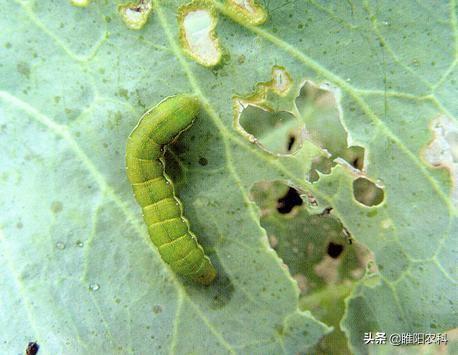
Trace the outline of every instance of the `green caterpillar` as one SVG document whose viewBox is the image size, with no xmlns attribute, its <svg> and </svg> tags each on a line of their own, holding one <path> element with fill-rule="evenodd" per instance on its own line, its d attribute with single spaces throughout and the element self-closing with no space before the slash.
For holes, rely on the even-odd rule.
<svg viewBox="0 0 458 355">
<path fill-rule="evenodd" d="M 128 138 L 126 153 L 126 171 L 136 199 L 143 211 L 143 215 L 152 241 L 158 249 L 163 260 L 170 265 L 174 271 L 204 285 L 210 284 L 216 276 L 216 271 L 209 258 L 205 254 L 195 235 L 190 230 L 189 223 L 183 215 L 182 204 L 175 194 L 173 183 L 164 171 L 164 153 L 166 146 L 177 138 L 180 134 L 191 126 L 200 109 L 200 103 L 198 99 L 189 95 L 178 95 L 167 98 L 143 114 L 139 122 Z"/>
</svg>

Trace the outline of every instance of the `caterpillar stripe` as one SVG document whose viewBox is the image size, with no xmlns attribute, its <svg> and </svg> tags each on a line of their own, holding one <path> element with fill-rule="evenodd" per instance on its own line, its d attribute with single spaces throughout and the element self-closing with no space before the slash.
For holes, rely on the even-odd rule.
<svg viewBox="0 0 458 355">
<path fill-rule="evenodd" d="M 176 272 L 204 285 L 210 284 L 216 276 L 216 271 L 209 258 L 205 254 L 195 235 L 190 230 L 189 223 L 183 215 L 182 204 L 175 194 L 173 183 L 165 172 L 164 152 L 167 145 L 174 140 L 184 131 L 191 126 L 200 109 L 200 103 L 197 98 L 189 95 L 178 95 L 167 98 L 143 114 L 139 122 L 128 138 L 126 150 L 126 169 L 128 178 L 132 186 L 135 198 L 143 210 L 143 217 L 153 244 L 157 247 L 162 258 Z"/>
</svg>

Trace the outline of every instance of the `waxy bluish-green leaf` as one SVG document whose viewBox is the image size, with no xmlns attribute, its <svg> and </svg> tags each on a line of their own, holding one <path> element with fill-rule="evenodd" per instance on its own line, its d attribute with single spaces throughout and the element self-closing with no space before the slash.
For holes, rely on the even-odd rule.
<svg viewBox="0 0 458 355">
<path fill-rule="evenodd" d="M 254 183 L 279 179 L 312 194 L 321 208 L 329 207 L 356 239 L 374 252 L 379 274 L 353 289 L 342 325 L 354 352 L 365 353 L 362 338 L 364 331 L 445 331 L 456 326 L 456 279 L 457 211 L 450 197 L 453 187 L 447 170 L 431 167 L 422 154 L 433 138 L 428 126 L 435 117 L 447 116 L 456 122 L 456 2 L 383 1 L 339 2 L 302 1 L 260 2 L 268 15 L 266 22 L 262 10 L 253 21 L 234 13 L 234 6 L 228 7 L 221 1 L 199 2 L 198 6 L 214 6 L 205 13 L 218 17 L 214 31 L 222 56 L 216 65 L 204 67 L 181 48 L 178 10 L 186 1 L 153 1 L 148 20 L 140 30 L 130 30 L 116 10 L 121 1 L 90 1 L 87 7 L 77 7 L 66 1 L 3 0 L 0 15 L 0 142 L 1 212 L 0 223 L 0 353 L 23 353 L 29 341 L 37 341 L 43 354 L 135 353 L 292 354 L 312 348 L 330 329 L 307 312 L 299 309 L 299 289 L 267 240 L 265 230 L 260 227 L 260 213 L 248 195 Z M 187 217 L 218 271 L 218 281 L 206 289 L 176 277 L 152 246 L 125 174 L 125 141 L 143 112 L 166 97 L 182 93 L 197 95 L 206 109 L 192 127 L 180 137 L 166 159 Z M 296 113 L 293 106 L 305 79 L 317 84 L 328 82 L 337 96 L 349 143 L 365 149 L 364 172 L 370 180 L 384 186 L 384 201 L 370 208 L 354 199 L 353 182 L 358 174 L 341 164 L 312 184 L 306 181 L 314 155 L 304 148 L 291 157 L 270 154 L 236 127 L 237 99 L 253 96 L 259 83 L 265 83 L 263 95 L 272 103 L 271 109 Z M 283 68 L 289 81 L 284 89 L 275 82 L 268 85 L 275 67 Z"/>
</svg>

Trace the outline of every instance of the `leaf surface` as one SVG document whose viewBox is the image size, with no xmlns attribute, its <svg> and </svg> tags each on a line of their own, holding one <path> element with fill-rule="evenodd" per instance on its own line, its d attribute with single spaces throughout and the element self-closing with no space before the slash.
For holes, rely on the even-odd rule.
<svg viewBox="0 0 458 355">
<path fill-rule="evenodd" d="M 450 197 L 453 186 L 447 170 L 433 168 L 423 159 L 423 151 L 433 138 L 428 126 L 434 117 L 456 115 L 456 8 L 454 2 L 434 4 L 405 1 L 396 4 L 375 1 L 323 3 L 317 1 L 273 2 L 265 6 L 270 18 L 259 27 L 237 18 L 220 2 L 213 2 L 217 36 L 224 51 L 220 64 L 212 68 L 202 67 L 181 50 L 177 13 L 182 1 L 155 1 L 147 24 L 139 31 L 129 30 L 121 21 L 114 2 L 95 1 L 83 9 L 61 1 L 2 1 L 0 45 L 0 115 L 1 149 L 0 286 L 1 353 L 22 353 L 30 340 L 40 343 L 40 353 L 227 353 L 292 354 L 309 349 L 332 329 L 298 307 L 299 289 L 275 251 L 270 247 L 260 221 L 260 211 L 249 195 L 254 182 L 280 180 L 315 195 L 321 207 L 330 207 L 356 240 L 373 251 L 378 267 L 377 282 L 361 282 L 350 296 L 342 325 L 355 352 L 365 353 L 361 338 L 364 331 L 444 331 L 456 326 L 456 279 L 457 211 Z M 204 289 L 174 275 L 151 244 L 124 170 L 125 140 L 144 111 L 164 98 L 179 93 L 198 94 L 205 108 L 192 127 L 182 135 L 166 156 L 167 171 L 173 178 L 191 226 L 219 270 L 218 282 Z M 330 83 L 340 94 L 342 121 L 351 144 L 365 148 L 365 171 L 370 180 L 383 182 L 385 199 L 379 206 L 365 207 L 353 197 L 354 170 L 339 164 L 312 184 L 306 181 L 314 155 L 304 147 L 294 155 L 275 156 L 251 141 L 234 127 L 234 97 L 252 95 L 257 84 L 271 80 L 275 65 L 285 68 L 292 80 L 288 95 L 278 99 L 276 109 L 294 112 L 294 102 L 305 80 Z"/>
</svg>

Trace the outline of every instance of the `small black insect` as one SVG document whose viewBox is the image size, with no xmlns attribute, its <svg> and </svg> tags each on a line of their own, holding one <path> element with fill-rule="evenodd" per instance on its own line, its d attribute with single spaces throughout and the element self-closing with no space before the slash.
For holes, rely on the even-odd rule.
<svg viewBox="0 0 458 355">
<path fill-rule="evenodd" d="M 331 212 L 333 208 L 331 207 L 327 207 L 318 215 L 321 216 L 326 216 L 330 215 Z"/>
<path fill-rule="evenodd" d="M 39 345 L 35 342 L 29 342 L 25 352 L 26 355 L 35 355 L 37 354 L 39 349 Z"/>
</svg>

